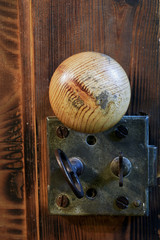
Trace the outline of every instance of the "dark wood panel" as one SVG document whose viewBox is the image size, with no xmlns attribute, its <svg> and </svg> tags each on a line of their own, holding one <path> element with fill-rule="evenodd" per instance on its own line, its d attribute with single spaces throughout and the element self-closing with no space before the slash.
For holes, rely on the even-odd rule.
<svg viewBox="0 0 160 240">
<path fill-rule="evenodd" d="M 0 1 L 0 32 L 1 36 L 0 41 L 0 55 L 1 59 L 0 64 L 0 97 L 1 101 L 0 108 L 0 216 L 0 235 L 1 239 L 26 239 L 27 232 L 26 223 L 26 213 L 25 190 L 24 163 L 23 138 L 22 102 L 22 88 L 21 69 L 19 27 L 19 17 L 18 4 L 16 0 L 8 0 L 4 1 Z"/>
<path fill-rule="evenodd" d="M 36 0 L 32 5 L 33 17 L 34 44 L 36 91 L 36 113 L 37 129 L 38 149 L 39 179 L 40 227 L 40 231 L 41 239 L 119 239 L 158 239 L 158 230 L 159 188 L 151 189 L 151 204 L 150 217 L 133 218 L 123 217 L 57 217 L 48 215 L 47 202 L 47 165 L 46 142 L 46 117 L 54 114 L 51 110 L 48 98 L 48 89 L 51 76 L 58 65 L 66 58 L 75 53 L 86 51 L 96 51 L 106 53 L 118 61 L 126 71 L 130 79 L 132 90 L 132 98 L 128 113 L 131 114 L 139 114 L 139 112 L 150 115 L 150 143 L 159 146 L 159 110 L 160 104 L 159 87 L 158 36 L 159 18 L 158 14 L 159 4 L 159 0 L 148 0 L 144 1 L 140 0 L 94 0 L 86 1 L 82 0 L 78 1 L 74 0 L 53 1 L 47 0 L 44 2 Z"/>
</svg>

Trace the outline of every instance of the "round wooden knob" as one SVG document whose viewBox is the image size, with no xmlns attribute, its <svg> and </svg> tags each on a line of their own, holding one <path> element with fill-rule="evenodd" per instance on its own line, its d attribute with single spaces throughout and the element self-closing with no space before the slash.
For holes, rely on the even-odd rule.
<svg viewBox="0 0 160 240">
<path fill-rule="evenodd" d="M 131 92 L 128 77 L 123 69 L 115 60 L 108 56 L 100 53 L 92 52 L 81 52 L 83 53 L 76 54 L 70 57 L 61 63 L 53 74 L 50 84 L 49 91 L 49 97 L 52 109 L 57 117 L 62 123 L 70 128 L 80 132 L 93 133 L 107 130 L 116 124 L 123 116 L 126 112 L 130 101 Z"/>
</svg>

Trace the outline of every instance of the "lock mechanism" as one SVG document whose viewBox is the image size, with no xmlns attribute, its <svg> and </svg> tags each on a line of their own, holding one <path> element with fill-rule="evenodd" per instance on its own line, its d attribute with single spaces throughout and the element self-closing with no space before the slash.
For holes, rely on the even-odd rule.
<svg viewBox="0 0 160 240">
<path fill-rule="evenodd" d="M 136 215 L 149 215 L 149 186 L 156 185 L 156 158 L 157 148 L 149 144 L 149 120 L 148 116 L 124 116 L 119 123 L 110 129 L 101 133 L 92 134 L 82 133 L 78 132 L 66 127 L 55 117 L 47 117 L 47 131 L 48 147 L 50 167 L 50 180 L 48 186 L 49 212 L 56 215 Z M 74 189 L 75 184 L 80 193 L 79 197 Z M 79 174 L 75 166 L 79 166 Z M 55 154 L 55 150 L 60 152 Z M 70 180 L 74 183 L 69 184 Z M 75 163 L 78 159 L 78 164 Z M 57 161 L 60 157 L 62 159 Z"/>
<path fill-rule="evenodd" d="M 156 184 L 156 155 L 157 151 L 156 146 L 149 146 L 149 118 L 146 116 L 124 116 L 127 110 L 130 101 L 131 91 L 128 77 L 123 69 L 115 60 L 108 56 L 100 53 L 90 52 L 83 52 L 70 57 L 60 64 L 54 73 L 52 77 L 49 89 L 49 97 L 52 109 L 57 117 L 47 117 L 47 135 L 49 159 L 49 170 L 50 174 L 48 186 L 49 213 L 57 215 L 149 215 L 149 186 Z"/>
<path fill-rule="evenodd" d="M 83 168 L 83 164 L 81 160 L 75 157 L 69 160 L 63 151 L 59 149 L 56 149 L 55 151 L 55 155 L 58 163 L 66 179 L 66 180 L 70 186 L 75 195 L 79 198 L 82 198 L 84 195 L 83 189 L 79 179 L 78 176 L 82 174 Z"/>
</svg>

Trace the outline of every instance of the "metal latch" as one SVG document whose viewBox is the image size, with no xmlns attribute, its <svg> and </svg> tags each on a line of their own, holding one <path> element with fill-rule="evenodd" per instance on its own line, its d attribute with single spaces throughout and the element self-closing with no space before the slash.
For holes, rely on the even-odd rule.
<svg viewBox="0 0 160 240">
<path fill-rule="evenodd" d="M 81 133 L 68 128 L 61 123 L 56 117 L 47 117 L 47 135 L 49 162 L 49 168 L 50 174 L 48 186 L 48 199 L 49 213 L 57 215 L 145 215 L 149 215 L 149 186 L 156 185 L 156 164 L 157 148 L 149 144 L 149 120 L 148 116 L 124 116 L 117 125 L 106 131 L 94 134 Z"/>
</svg>

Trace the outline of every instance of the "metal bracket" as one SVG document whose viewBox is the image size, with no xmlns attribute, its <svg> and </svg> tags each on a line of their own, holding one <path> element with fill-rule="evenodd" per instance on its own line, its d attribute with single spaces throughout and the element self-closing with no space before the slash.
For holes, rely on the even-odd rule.
<svg viewBox="0 0 160 240">
<path fill-rule="evenodd" d="M 49 169 L 50 173 L 48 187 L 48 197 L 49 213 L 57 215 L 143 215 L 149 215 L 149 186 L 156 185 L 156 165 L 157 147 L 149 145 L 149 120 L 148 116 L 124 116 L 120 122 L 115 126 L 107 131 L 95 134 L 90 134 L 80 133 L 67 128 L 55 117 L 47 117 L 47 135 L 49 159 Z M 82 175 L 79 177 L 82 185 L 85 195 L 81 200 L 76 197 L 67 183 L 56 160 L 54 152 L 57 148 L 61 149 L 65 152 L 69 159 L 74 158 L 78 158 L 83 162 L 84 168 Z M 113 162 L 119 155 L 121 151 L 125 159 L 129 160 L 129 169 L 123 179 L 123 186 L 119 187 L 119 178 L 112 168 Z"/>
</svg>

